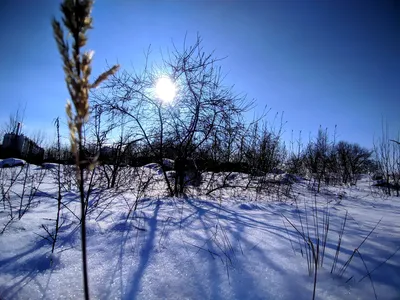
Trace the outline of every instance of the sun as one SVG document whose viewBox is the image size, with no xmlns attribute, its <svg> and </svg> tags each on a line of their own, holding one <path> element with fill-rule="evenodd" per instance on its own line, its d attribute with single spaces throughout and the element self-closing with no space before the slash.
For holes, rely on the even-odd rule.
<svg viewBox="0 0 400 300">
<path fill-rule="evenodd" d="M 169 103 L 173 101 L 175 97 L 176 93 L 176 87 L 174 83 L 172 82 L 170 78 L 166 77 L 162 77 L 157 80 L 156 87 L 156 93 L 158 98 L 165 103 Z"/>
</svg>

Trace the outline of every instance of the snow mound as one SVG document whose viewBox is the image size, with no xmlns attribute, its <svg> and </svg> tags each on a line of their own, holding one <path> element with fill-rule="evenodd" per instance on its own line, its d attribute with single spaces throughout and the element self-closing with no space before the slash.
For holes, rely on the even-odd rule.
<svg viewBox="0 0 400 300">
<path fill-rule="evenodd" d="M 170 169 L 173 169 L 175 164 L 175 161 L 171 159 L 165 158 L 163 158 L 163 162 L 164 166 Z"/>
<path fill-rule="evenodd" d="M 21 159 L 15 158 L 5 158 L 7 159 L 0 160 L 0 168 L 5 168 L 9 167 L 22 166 L 26 164 L 26 161 Z"/>
<path fill-rule="evenodd" d="M 40 166 L 44 169 L 49 169 L 47 170 L 54 169 L 58 168 L 59 164 L 55 163 L 44 163 Z"/>
</svg>

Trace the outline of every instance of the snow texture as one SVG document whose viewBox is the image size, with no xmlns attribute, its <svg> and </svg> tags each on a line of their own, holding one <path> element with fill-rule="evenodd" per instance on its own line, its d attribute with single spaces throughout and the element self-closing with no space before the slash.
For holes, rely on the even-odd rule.
<svg viewBox="0 0 400 300">
<path fill-rule="evenodd" d="M 305 245 L 298 231 L 309 234 L 315 244 L 317 223 L 322 232 L 329 214 L 329 228 L 322 267 L 318 269 L 316 299 L 375 299 L 375 293 L 379 299 L 400 299 L 400 225 L 400 198 L 383 196 L 368 177 L 363 177 L 356 187 L 324 187 L 318 195 L 308 188 L 307 182 L 297 177 L 279 174 L 280 178 L 292 184 L 292 198 L 281 201 L 266 196 L 256 198 L 226 189 L 207 197 L 166 198 L 156 191 L 154 195 L 140 198 L 137 209 L 127 216 L 137 198 L 133 191 L 95 190 L 90 200 L 91 204 L 87 218 L 88 258 L 91 299 L 312 299 L 313 275 L 308 272 Z M 62 223 L 55 251 L 51 255 L 51 244 L 44 237 L 48 236 L 44 228 L 53 233 L 57 206 L 57 189 L 52 172 L 46 172 L 46 176 L 36 195 L 36 201 L 20 219 L 14 218 L 0 237 L 0 299 L 78 299 L 83 297 L 79 220 L 73 214 L 79 215 L 79 201 L 76 191 L 63 191 L 63 202 L 68 208 L 62 210 Z M 336 269 L 331 273 L 338 242 L 338 236 L 347 212 L 347 218 Z M 10 218 L 4 198 L 0 211 L 0 225 L 5 225 Z M 339 273 L 357 247 L 357 251 L 344 273 Z M 230 179 L 239 182 L 246 175 L 235 173 Z M 14 186 L 17 196 L 22 193 L 20 183 Z M 158 171 L 156 163 L 144 167 Z M 6 199 L 17 201 L 12 194 Z M 12 172 L 11 168 L 1 172 Z M 370 232 L 368 239 L 360 245 Z M 368 271 L 372 273 L 364 278 Z M 32 168 L 32 172 L 40 171 Z"/>
<path fill-rule="evenodd" d="M 11 167 L 17 166 L 21 166 L 26 164 L 26 161 L 22 160 L 23 159 L 13 158 L 8 158 L 4 159 L 1 159 L 0 162 L 0 168 Z"/>
</svg>

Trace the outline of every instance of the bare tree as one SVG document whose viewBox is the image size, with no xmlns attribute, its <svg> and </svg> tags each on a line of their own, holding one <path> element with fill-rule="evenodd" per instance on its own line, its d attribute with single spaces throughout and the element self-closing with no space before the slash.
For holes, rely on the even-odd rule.
<svg viewBox="0 0 400 300">
<path fill-rule="evenodd" d="M 304 151 L 303 147 L 301 131 L 299 132 L 299 136 L 297 140 L 295 142 L 293 139 L 293 130 L 292 132 L 292 136 L 290 144 L 290 152 L 288 156 L 288 158 L 286 162 L 287 168 L 287 170 L 290 174 L 305 175 L 303 155 L 303 151 Z"/>
<path fill-rule="evenodd" d="M 382 126 L 382 136 L 374 141 L 374 147 L 375 159 L 377 163 L 379 172 L 383 179 L 382 185 L 386 186 L 386 191 L 388 195 L 391 195 L 391 189 L 397 190 L 396 191 L 397 196 L 400 196 L 400 148 L 396 140 L 390 139 L 388 127 Z"/>
<path fill-rule="evenodd" d="M 306 166 L 310 175 L 313 179 L 317 186 L 317 192 L 320 193 L 321 184 L 324 179 L 327 179 L 328 171 L 331 155 L 332 145 L 329 140 L 327 128 L 325 131 L 320 127 L 315 141 L 310 141 L 305 150 L 305 160 Z M 329 178 L 326 182 L 329 183 Z"/>
<path fill-rule="evenodd" d="M 224 85 L 221 70 L 216 64 L 221 60 L 213 57 L 213 53 L 207 54 L 203 51 L 201 38 L 199 36 L 193 46 L 188 47 L 185 40 L 182 50 L 178 50 L 176 46 L 168 58 L 163 60 L 162 68 L 148 67 L 147 63 L 142 73 L 131 74 L 127 71 L 117 74 L 104 86 L 102 91 L 96 93 L 94 97 L 111 119 L 116 114 L 126 115 L 127 127 L 146 143 L 155 159 L 162 167 L 163 172 L 169 195 L 179 195 L 184 194 L 186 183 L 191 182 L 187 175 L 194 174 L 196 153 L 228 119 L 239 118 L 242 112 L 250 107 L 250 103 L 242 96 L 233 93 L 232 88 Z M 156 81 L 162 76 L 169 76 L 177 87 L 178 92 L 172 105 L 167 105 L 159 100 L 153 91 Z M 175 160 L 174 167 L 176 174 L 173 184 L 167 176 L 164 160 L 166 140 L 174 140 L 174 157 L 169 157 Z"/>
<path fill-rule="evenodd" d="M 5 133 L 17 133 L 17 130 L 19 130 L 18 134 L 21 134 L 23 129 L 22 126 L 24 120 L 25 114 L 25 107 L 22 109 L 19 107 L 15 112 L 10 114 L 9 117 L 8 121 L 6 121 L 3 125 L 2 131 Z"/>
<path fill-rule="evenodd" d="M 44 144 L 46 140 L 46 136 L 45 132 L 39 129 L 34 131 L 30 134 L 29 133 L 29 138 L 36 144 L 39 146 L 43 147 Z"/>
<path fill-rule="evenodd" d="M 357 144 L 341 141 L 336 145 L 335 150 L 337 154 L 338 163 L 342 181 L 345 185 L 349 182 L 353 184 L 357 184 L 358 175 L 368 171 L 369 162 L 372 152 L 362 147 Z"/>
</svg>

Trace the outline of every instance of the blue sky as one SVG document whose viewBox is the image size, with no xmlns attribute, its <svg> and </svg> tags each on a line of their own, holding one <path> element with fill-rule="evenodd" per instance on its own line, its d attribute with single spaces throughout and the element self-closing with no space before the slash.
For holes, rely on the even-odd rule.
<svg viewBox="0 0 400 300">
<path fill-rule="evenodd" d="M 216 55 L 221 57 L 228 56 L 221 64 L 223 72 L 228 73 L 225 83 L 235 85 L 235 91 L 246 93 L 250 99 L 255 97 L 258 113 L 266 104 L 272 110 L 269 116 L 272 120 L 275 113 L 284 111 L 285 129 L 284 138 L 289 140 L 293 129 L 295 137 L 301 129 L 304 141 L 308 139 L 309 133 L 315 135 L 320 125 L 332 133 L 337 124 L 337 138 L 372 147 L 373 137 L 380 135 L 382 120 L 387 123 L 392 134 L 400 130 L 400 6 L 398 1 L 273 1 L 147 1 L 97 0 L 93 8 L 94 28 L 89 34 L 88 48 L 95 50 L 93 74 L 98 74 L 106 69 L 106 64 L 120 63 L 123 68 L 130 70 L 134 67 L 140 69 L 143 65 L 144 52 L 151 43 L 154 58 L 158 57 L 159 50 L 166 51 L 172 41 L 181 46 L 186 32 L 189 41 L 193 41 L 198 33 L 203 37 L 205 50 L 215 50 Z M 61 66 L 61 61 L 54 42 L 50 22 L 53 15 L 59 16 L 59 0 L 1 0 L 0 5 L 0 40 L 1 48 L 0 91 L 0 125 L 4 124 L 10 114 L 20 107 L 26 106 L 24 126 L 27 132 L 42 130 L 52 138 L 54 131 L 52 121 L 59 115 L 65 120 L 65 104 L 68 97 Z"/>
</svg>

